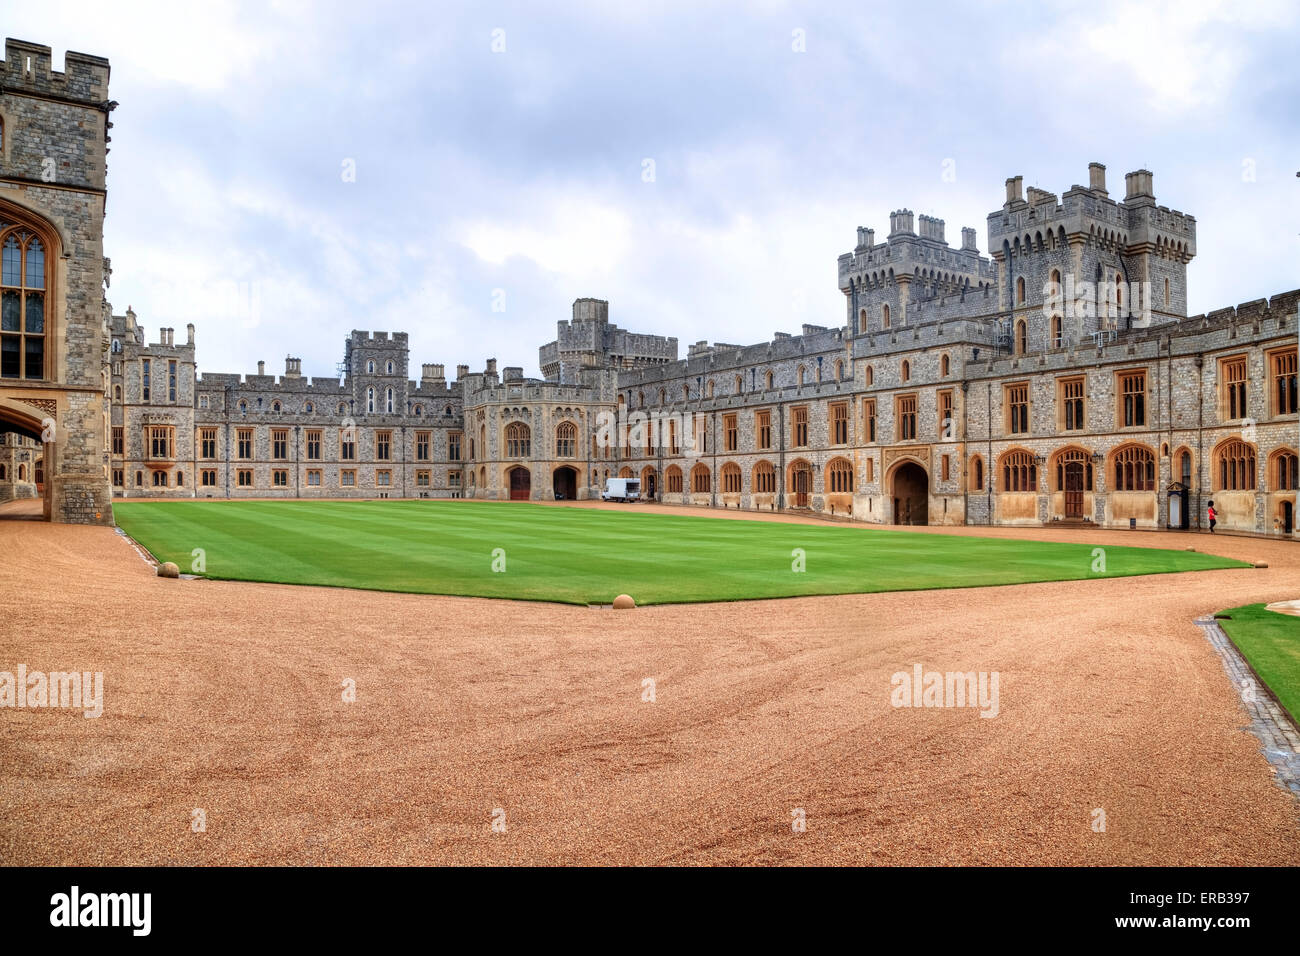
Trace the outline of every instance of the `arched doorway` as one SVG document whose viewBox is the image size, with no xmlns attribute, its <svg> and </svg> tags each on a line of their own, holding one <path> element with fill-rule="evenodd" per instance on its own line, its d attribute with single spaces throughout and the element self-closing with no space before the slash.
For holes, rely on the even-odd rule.
<svg viewBox="0 0 1300 956">
<path fill-rule="evenodd" d="M 553 474 L 553 492 L 556 500 L 575 500 L 577 496 L 577 472 L 573 467 L 561 466 L 556 468 Z"/>
<path fill-rule="evenodd" d="M 531 496 L 531 477 L 527 468 L 521 467 L 515 467 L 510 470 L 508 474 L 511 500 L 529 500 Z"/>
<path fill-rule="evenodd" d="M 19 479 L 32 482 L 36 487 L 36 499 L 31 501 L 32 507 L 39 500 L 39 515 L 24 510 L 11 516 L 51 519 L 53 515 L 53 482 L 48 479 L 57 473 L 56 444 L 44 444 L 42 434 L 43 426 L 41 422 L 27 413 L 0 401 L 0 434 L 9 435 L 8 444 L 12 445 L 15 438 L 22 438 L 22 447 L 31 452 L 31 463 L 15 467 L 10 480 Z"/>
<path fill-rule="evenodd" d="M 811 464 L 803 460 L 798 460 L 790 465 L 790 486 L 791 506 L 795 508 L 809 508 L 813 484 Z"/>
<path fill-rule="evenodd" d="M 915 462 L 905 461 L 898 466 L 893 473 L 892 482 L 893 523 L 904 525 L 928 525 L 928 476 L 924 468 Z"/>
<path fill-rule="evenodd" d="M 642 470 L 641 477 L 642 494 L 654 500 L 658 494 L 657 477 L 654 467 L 647 467 Z"/>
<path fill-rule="evenodd" d="M 1284 534 L 1288 535 L 1292 534 L 1295 526 L 1294 511 L 1294 505 L 1290 500 L 1282 502 L 1281 515 L 1282 530 Z"/>
</svg>

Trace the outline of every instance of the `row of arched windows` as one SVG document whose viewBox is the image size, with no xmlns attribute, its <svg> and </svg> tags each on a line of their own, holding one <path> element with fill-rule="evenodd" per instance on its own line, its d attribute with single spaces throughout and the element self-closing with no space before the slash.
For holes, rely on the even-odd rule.
<svg viewBox="0 0 1300 956">
<path fill-rule="evenodd" d="M 971 457 L 969 472 L 970 491 L 994 490 L 1000 492 L 1038 491 L 1039 459 L 1026 449 L 1010 449 L 999 457 L 995 489 L 986 489 L 983 457 L 977 454 Z M 1211 486 L 1213 491 L 1257 490 L 1257 453 L 1254 446 L 1239 439 L 1230 439 L 1219 444 L 1212 452 Z M 1107 473 L 1114 491 L 1157 491 L 1158 475 L 1155 452 L 1143 444 L 1126 444 L 1111 453 Z M 1051 457 L 1052 491 L 1067 491 L 1067 472 L 1073 468 L 1083 487 L 1074 490 L 1094 491 L 1094 458 L 1086 449 L 1072 447 L 1059 451 Z M 1296 490 L 1300 485 L 1300 457 L 1293 448 L 1281 448 L 1270 457 L 1267 478 L 1272 489 L 1277 491 Z M 1175 455 L 1173 478 L 1188 486 L 1192 481 L 1192 452 L 1181 448 Z"/>
</svg>

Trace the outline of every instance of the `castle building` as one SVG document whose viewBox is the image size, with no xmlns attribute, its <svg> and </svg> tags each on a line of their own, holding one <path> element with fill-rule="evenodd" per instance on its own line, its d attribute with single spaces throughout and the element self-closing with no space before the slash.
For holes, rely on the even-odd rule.
<svg viewBox="0 0 1300 956">
<path fill-rule="evenodd" d="M 6 162 L 0 204 L 4 315 L 0 388 L 0 499 L 44 494 L 48 516 L 65 521 L 111 521 L 107 493 L 126 498 L 459 498 L 569 500 L 595 497 L 610 477 L 639 477 L 646 497 L 683 506 L 811 513 L 867 523 L 1201 528 L 1212 499 L 1224 530 L 1295 537 L 1300 417 L 1297 413 L 1297 291 L 1187 317 L 1187 266 L 1196 253 L 1196 219 L 1156 203 L 1151 171 L 1127 173 L 1123 199 L 1111 198 L 1102 164 L 1059 196 L 1008 178 L 1004 203 L 987 217 L 988 256 L 979 253 L 975 228 L 962 228 L 959 249 L 947 244 L 944 220 L 897 209 L 882 241 L 866 226 L 836 265 L 846 320 L 750 345 L 696 342 L 679 358 L 677 340 L 611 325 L 607 301 L 581 298 L 539 354 L 540 380 L 489 359 L 481 372 L 426 363 L 413 379 L 406 333 L 351 331 L 336 376 L 303 378 L 300 359 L 287 356 L 283 374 L 197 374 L 194 326 L 179 345 L 168 326 L 150 343 L 133 310 L 115 317 L 98 289 L 110 272 L 101 252 L 108 64 L 69 53 L 67 75 L 48 73 L 49 49 L 9 40 L 0 106 Z M 70 173 L 57 186 L 32 179 L 40 152 L 69 158 Z"/>
</svg>

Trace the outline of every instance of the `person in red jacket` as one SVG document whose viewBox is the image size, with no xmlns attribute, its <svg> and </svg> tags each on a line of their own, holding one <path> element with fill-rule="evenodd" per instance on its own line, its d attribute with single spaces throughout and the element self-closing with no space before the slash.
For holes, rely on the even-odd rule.
<svg viewBox="0 0 1300 956">
<path fill-rule="evenodd" d="M 1214 529 L 1216 524 L 1217 514 L 1212 499 L 1208 504 L 1208 516 L 1210 532 L 1214 534 Z"/>
</svg>

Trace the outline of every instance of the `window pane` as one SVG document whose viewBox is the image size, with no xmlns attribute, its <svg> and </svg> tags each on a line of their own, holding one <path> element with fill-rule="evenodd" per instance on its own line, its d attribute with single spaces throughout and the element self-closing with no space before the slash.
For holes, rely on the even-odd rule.
<svg viewBox="0 0 1300 956">
<path fill-rule="evenodd" d="M 5 285 L 15 286 L 20 285 L 20 268 L 21 252 L 16 238 L 11 235 L 5 242 L 3 249 L 2 264 L 0 271 L 0 280 Z"/>
<path fill-rule="evenodd" d="M 40 289 L 44 287 L 44 251 L 39 239 L 33 239 L 28 248 L 26 259 L 26 284 L 27 288 Z"/>
<path fill-rule="evenodd" d="M 0 306 L 0 330 L 16 332 L 20 330 L 20 301 L 18 292 L 10 291 L 4 291 L 3 300 Z"/>
<path fill-rule="evenodd" d="M 6 335 L 0 342 L 0 376 L 8 378 L 15 378 L 19 377 L 20 359 L 20 350 L 19 337 Z"/>
<path fill-rule="evenodd" d="M 43 293 L 28 293 L 27 297 L 26 320 L 26 332 L 39 334 L 44 332 L 43 321 Z"/>
<path fill-rule="evenodd" d="M 26 338 L 26 363 L 25 374 L 27 379 L 38 379 L 43 378 L 43 352 L 44 338 Z"/>
</svg>

